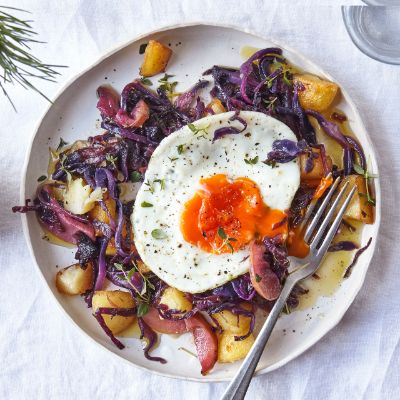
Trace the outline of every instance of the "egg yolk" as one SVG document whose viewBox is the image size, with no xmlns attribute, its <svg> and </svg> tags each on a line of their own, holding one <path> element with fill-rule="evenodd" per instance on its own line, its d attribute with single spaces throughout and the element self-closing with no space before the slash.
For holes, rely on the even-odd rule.
<svg viewBox="0 0 400 400">
<path fill-rule="evenodd" d="M 241 177 L 232 181 L 228 179 L 226 175 L 220 174 L 200 180 L 200 188 L 189 201 L 185 203 L 180 222 L 181 231 L 185 240 L 205 251 L 216 254 L 233 252 L 238 250 L 255 238 L 271 237 L 281 234 L 287 235 L 287 216 L 283 211 L 269 208 L 263 201 L 260 191 L 256 183 L 247 178 Z"/>
</svg>

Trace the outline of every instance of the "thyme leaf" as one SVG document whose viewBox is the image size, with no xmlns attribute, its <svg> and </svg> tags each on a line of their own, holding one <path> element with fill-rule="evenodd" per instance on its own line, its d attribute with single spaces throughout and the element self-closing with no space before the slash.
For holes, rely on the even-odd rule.
<svg viewBox="0 0 400 400">
<path fill-rule="evenodd" d="M 159 229 L 156 229 L 152 230 L 151 234 L 153 238 L 159 240 L 166 239 L 167 237 L 166 233 L 163 230 Z"/>
<path fill-rule="evenodd" d="M 253 165 L 257 164 L 259 157 L 257 156 L 253 158 L 244 159 L 245 163 L 249 165 Z"/>
</svg>

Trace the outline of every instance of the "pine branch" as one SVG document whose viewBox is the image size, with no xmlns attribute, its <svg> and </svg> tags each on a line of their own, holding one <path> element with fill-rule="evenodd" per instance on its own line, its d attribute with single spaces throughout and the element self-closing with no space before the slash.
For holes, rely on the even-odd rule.
<svg viewBox="0 0 400 400">
<path fill-rule="evenodd" d="M 44 94 L 32 83 L 32 79 L 40 79 L 52 82 L 56 82 L 56 77 L 59 73 L 56 68 L 66 67 L 61 65 L 44 64 L 30 52 L 32 43 L 44 43 L 33 38 L 38 34 L 31 27 L 32 20 L 23 20 L 16 17 L 4 10 L 11 10 L 28 13 L 27 11 L 16 8 L 1 6 L 0 9 L 0 71 L 0 89 L 10 102 L 15 111 L 15 106 L 6 89 L 6 85 L 14 84 L 18 84 L 27 89 L 33 90 L 50 102 L 50 99 Z"/>
</svg>

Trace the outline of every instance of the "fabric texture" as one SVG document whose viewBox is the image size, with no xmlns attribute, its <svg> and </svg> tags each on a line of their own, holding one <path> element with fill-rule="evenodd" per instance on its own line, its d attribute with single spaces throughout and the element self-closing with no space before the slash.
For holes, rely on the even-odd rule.
<svg viewBox="0 0 400 400">
<path fill-rule="evenodd" d="M 253 380 L 247 399 L 319 399 L 399 399 L 400 335 L 400 296 L 399 292 L 400 274 L 398 236 L 400 232 L 400 222 L 396 207 L 400 184 L 400 130 L 400 67 L 382 64 L 364 55 L 351 43 L 342 21 L 339 1 L 266 1 L 258 0 L 241 2 L 230 0 L 145 1 L 90 1 L 14 0 L 5 5 L 31 10 L 38 39 L 48 43 L 33 45 L 33 51 L 44 61 L 68 66 L 55 84 L 37 84 L 51 98 L 67 80 L 92 63 L 106 51 L 142 33 L 173 24 L 198 21 L 230 24 L 261 33 L 299 50 L 337 78 L 348 91 L 358 106 L 379 157 L 383 216 L 377 248 L 363 288 L 341 322 L 317 344 L 304 354 L 280 369 Z M 70 325 L 44 289 L 29 255 L 22 232 L 19 216 L 11 214 L 11 206 L 18 204 L 21 169 L 33 128 L 47 106 L 45 99 L 15 86 L 9 90 L 18 110 L 14 112 L 5 98 L 0 95 L 1 121 L 1 156 L 0 160 L 2 191 L 0 198 L 1 221 L 0 228 L 1 242 L 0 261 L 3 286 L 0 304 L 0 399 L 8 399 L 162 399 L 218 399 L 226 387 L 225 383 L 212 384 L 181 381 L 156 376 L 117 361 L 110 354 L 101 351 Z"/>
</svg>

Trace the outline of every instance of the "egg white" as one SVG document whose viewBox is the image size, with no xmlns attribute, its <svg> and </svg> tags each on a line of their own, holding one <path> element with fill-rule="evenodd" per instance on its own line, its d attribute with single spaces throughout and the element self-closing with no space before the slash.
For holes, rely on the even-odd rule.
<svg viewBox="0 0 400 400">
<path fill-rule="evenodd" d="M 274 168 L 263 163 L 275 140 L 282 139 L 297 140 L 290 128 L 281 122 L 262 113 L 246 111 L 239 114 L 247 123 L 247 129 L 239 134 L 226 135 L 212 143 L 215 129 L 231 125 L 239 128 L 243 126 L 237 121 L 229 121 L 235 113 L 231 112 L 206 117 L 195 122 L 194 127 L 206 129 L 196 134 L 186 125 L 163 140 L 153 153 L 145 175 L 145 180 L 137 195 L 133 213 L 131 217 L 136 248 L 145 264 L 157 275 L 169 285 L 185 292 L 198 293 L 217 287 L 248 271 L 249 265 L 249 250 L 245 248 L 233 253 L 211 254 L 185 241 L 180 229 L 180 220 L 184 204 L 192 197 L 199 188 L 200 179 L 223 173 L 230 178 L 246 177 L 257 183 L 264 201 L 269 207 L 284 211 L 288 209 L 300 183 L 300 174 L 297 160 L 283 164 L 277 164 Z M 156 229 L 160 229 L 166 237 L 162 239 L 155 239 L 151 232 Z M 244 159 L 252 159 L 258 156 L 258 162 L 254 165 L 245 163 Z M 143 202 L 152 204 L 152 207 L 142 207 Z M 178 155 L 178 147 L 182 144 L 183 152 Z"/>
</svg>

